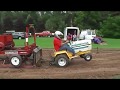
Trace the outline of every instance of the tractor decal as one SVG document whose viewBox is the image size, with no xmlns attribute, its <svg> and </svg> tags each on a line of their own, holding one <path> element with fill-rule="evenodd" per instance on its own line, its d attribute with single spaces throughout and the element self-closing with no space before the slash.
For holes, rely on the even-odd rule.
<svg viewBox="0 0 120 90">
<path fill-rule="evenodd" d="M 76 45 L 72 45 L 70 46 L 74 49 L 80 49 L 89 47 L 88 44 L 77 44 Z"/>
<path fill-rule="evenodd" d="M 18 54 L 18 51 L 12 51 L 8 50 L 10 51 L 5 51 L 5 54 Z"/>
<path fill-rule="evenodd" d="M 72 47 L 74 50 L 79 49 L 87 48 L 89 46 L 85 46 L 81 47 Z"/>
</svg>

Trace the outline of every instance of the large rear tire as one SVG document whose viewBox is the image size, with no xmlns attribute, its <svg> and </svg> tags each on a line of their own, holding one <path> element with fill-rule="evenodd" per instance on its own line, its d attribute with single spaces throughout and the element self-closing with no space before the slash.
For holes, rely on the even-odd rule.
<svg viewBox="0 0 120 90">
<path fill-rule="evenodd" d="M 18 68 L 22 65 L 22 59 L 20 55 L 11 55 L 9 58 L 10 62 L 13 67 Z"/>
<path fill-rule="evenodd" d="M 69 60 L 67 56 L 63 54 L 61 55 L 57 55 L 55 59 L 55 65 L 61 67 L 65 67 L 69 64 Z"/>
</svg>

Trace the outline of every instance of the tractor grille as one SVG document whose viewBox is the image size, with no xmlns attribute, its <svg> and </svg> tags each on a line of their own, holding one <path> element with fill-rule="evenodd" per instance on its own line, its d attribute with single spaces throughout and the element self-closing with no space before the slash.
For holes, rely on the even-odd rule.
<svg viewBox="0 0 120 90">
<path fill-rule="evenodd" d="M 36 66 L 36 64 L 41 62 L 42 58 L 42 49 L 38 47 L 33 50 L 33 55 L 34 63 Z"/>
</svg>

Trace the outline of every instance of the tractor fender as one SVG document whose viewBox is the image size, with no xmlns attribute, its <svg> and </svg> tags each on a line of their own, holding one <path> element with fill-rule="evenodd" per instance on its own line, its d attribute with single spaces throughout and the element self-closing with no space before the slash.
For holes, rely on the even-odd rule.
<svg viewBox="0 0 120 90">
<path fill-rule="evenodd" d="M 66 51 L 67 50 L 64 50 L 55 52 L 54 53 L 53 57 L 56 57 L 58 55 L 65 54 L 70 60 L 70 58 L 72 55 L 73 54 Z"/>
</svg>

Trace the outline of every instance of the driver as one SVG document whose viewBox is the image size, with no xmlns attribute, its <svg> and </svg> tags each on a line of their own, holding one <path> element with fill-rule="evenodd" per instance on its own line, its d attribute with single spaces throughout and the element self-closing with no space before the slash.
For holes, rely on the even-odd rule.
<svg viewBox="0 0 120 90">
<path fill-rule="evenodd" d="M 63 33 L 59 31 L 56 31 L 54 35 L 55 35 L 54 38 L 54 42 L 53 40 L 54 45 L 54 49 L 57 51 L 66 50 L 74 54 L 72 55 L 75 56 L 75 51 L 66 43 L 70 42 L 68 40 L 64 40 L 62 39 Z"/>
</svg>

